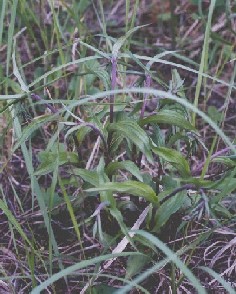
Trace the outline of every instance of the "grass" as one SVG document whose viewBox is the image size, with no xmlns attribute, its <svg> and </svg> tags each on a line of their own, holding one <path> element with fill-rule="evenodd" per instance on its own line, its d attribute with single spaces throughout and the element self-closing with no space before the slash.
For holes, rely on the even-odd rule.
<svg viewBox="0 0 236 294">
<path fill-rule="evenodd" d="M 235 247 L 235 153 L 234 98 L 235 89 L 234 16 L 236 7 L 234 1 L 215 1 L 206 2 L 190 0 L 175 2 L 151 1 L 147 7 L 144 1 L 74 1 L 21 1 L 13 0 L 0 3 L 0 48 L 1 54 L 0 81 L 0 141 L 0 227 L 2 233 L 0 251 L 0 293 L 139 293 L 235 293 L 236 286 L 234 253 Z"/>
</svg>

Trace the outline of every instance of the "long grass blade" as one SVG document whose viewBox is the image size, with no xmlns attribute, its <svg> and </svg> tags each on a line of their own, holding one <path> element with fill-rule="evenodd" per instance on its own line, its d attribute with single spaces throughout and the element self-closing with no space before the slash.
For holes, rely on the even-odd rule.
<svg viewBox="0 0 236 294">
<path fill-rule="evenodd" d="M 10 60 L 12 51 L 13 41 L 14 30 L 16 17 L 17 6 L 18 4 L 18 0 L 14 0 L 11 9 L 11 19 L 10 24 L 8 30 L 8 34 L 7 51 L 7 55 L 6 72 L 6 76 L 10 75 L 9 74 Z"/>
<path fill-rule="evenodd" d="M 111 259 L 119 257 L 125 257 L 133 255 L 133 256 L 137 255 L 141 255 L 140 253 L 128 252 L 124 252 L 126 253 L 112 254 L 108 254 L 90 259 L 91 260 L 86 260 L 75 264 L 55 274 L 48 279 L 32 290 L 31 294 L 39 294 L 49 286 L 58 280 L 69 275 L 73 274 L 73 272 L 74 272 L 92 265 Z"/>
<path fill-rule="evenodd" d="M 5 26 L 4 25 L 4 21 L 6 10 L 7 4 L 7 0 L 2 0 L 1 14 L 0 17 L 0 48 L 2 44 L 2 42 L 3 30 Z"/>
<path fill-rule="evenodd" d="M 223 279 L 220 274 L 217 273 L 211 269 L 206 267 L 198 267 L 209 274 L 225 288 L 226 291 L 227 289 L 227 293 L 232 294 L 236 294 L 236 291 L 232 288 L 230 284 Z"/>
<path fill-rule="evenodd" d="M 212 0 L 210 3 L 208 18 L 205 34 L 203 47 L 199 72 L 197 84 L 195 93 L 194 104 L 195 107 L 198 107 L 198 103 L 201 89 L 202 84 L 203 76 L 202 74 L 207 71 L 208 63 L 208 52 L 209 48 L 210 36 L 211 25 L 214 8 L 215 8 L 216 0 Z M 196 114 L 194 111 L 193 116 L 193 125 L 195 125 Z"/>
<path fill-rule="evenodd" d="M 149 233 L 141 230 L 137 230 L 139 231 L 134 231 L 135 233 L 136 234 L 141 236 L 145 238 L 150 242 L 153 244 L 167 256 L 168 261 L 172 261 L 185 275 L 189 280 L 198 292 L 200 294 L 205 294 L 207 293 L 205 289 L 203 287 L 198 280 L 186 266 L 173 251 L 168 248 L 165 244 L 156 237 L 155 237 Z M 149 275 L 153 272 L 158 269 L 166 263 L 166 260 L 162 260 L 164 261 L 159 262 L 153 267 L 142 274 L 141 274 L 136 278 L 128 285 L 127 285 L 114 293 L 117 294 L 122 294 L 129 293 L 129 292 L 135 285 L 136 284 L 142 281 Z"/>
</svg>

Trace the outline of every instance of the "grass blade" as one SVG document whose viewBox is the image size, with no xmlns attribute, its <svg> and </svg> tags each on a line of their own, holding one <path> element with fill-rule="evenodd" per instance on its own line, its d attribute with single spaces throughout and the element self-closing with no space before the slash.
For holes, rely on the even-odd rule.
<svg viewBox="0 0 236 294">
<path fill-rule="evenodd" d="M 0 19 L 0 48 L 2 44 L 2 38 L 4 26 L 4 19 L 6 11 L 7 4 L 7 0 L 2 0 L 1 14 Z"/>
<path fill-rule="evenodd" d="M 231 287 L 229 283 L 224 280 L 221 276 L 222 275 L 220 275 L 211 269 L 206 267 L 198 267 L 209 274 L 222 285 L 225 289 L 226 291 L 227 289 L 227 293 L 232 294 L 236 294 L 236 291 Z"/>
<path fill-rule="evenodd" d="M 128 252 L 124 252 L 126 253 L 113 254 L 109 254 L 93 258 L 92 259 L 83 261 L 69 267 L 53 275 L 48 279 L 32 290 L 31 294 L 39 294 L 49 286 L 58 280 L 69 275 L 73 274 L 73 272 L 77 271 L 80 269 L 88 267 L 101 262 L 104 261 L 115 258 L 120 257 L 124 257 L 134 255 L 141 255 L 140 253 Z"/>
<path fill-rule="evenodd" d="M 211 25 L 214 8 L 215 8 L 216 0 L 212 0 L 210 3 L 208 18 L 205 34 L 203 47 L 202 52 L 201 61 L 199 71 L 197 84 L 195 93 L 194 104 L 195 107 L 198 107 L 198 102 L 200 94 L 202 83 L 203 78 L 202 74 L 207 71 L 208 63 L 208 53 L 209 47 L 210 35 Z M 192 122 L 193 120 L 193 125 L 195 125 L 196 114 L 194 111 Z"/>
<path fill-rule="evenodd" d="M 185 275 L 189 280 L 198 292 L 200 294 L 204 294 L 208 293 L 206 291 L 200 283 L 192 273 L 186 266 L 173 251 L 172 251 L 161 241 L 156 237 L 155 237 L 149 233 L 141 230 L 137 230 L 139 231 L 135 231 L 135 234 L 139 235 L 145 238 L 151 242 L 167 256 L 168 260 L 173 262 Z M 115 292 L 115 294 L 124 294 L 129 292 L 133 287 L 136 283 L 141 282 L 145 277 L 146 279 L 146 274 L 144 271 L 144 273 L 140 275 L 136 278 L 133 281 L 133 285 L 132 283 Z M 159 268 L 165 264 L 166 260 L 163 260 L 156 265 Z M 154 268 L 156 270 L 155 266 L 153 268 L 149 270 L 148 274 L 149 274 L 154 271 Z"/>
</svg>

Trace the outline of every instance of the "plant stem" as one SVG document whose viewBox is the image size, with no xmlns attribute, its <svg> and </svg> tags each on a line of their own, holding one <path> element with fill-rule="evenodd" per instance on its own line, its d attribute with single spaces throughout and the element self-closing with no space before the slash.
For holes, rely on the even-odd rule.
<svg viewBox="0 0 236 294">
<path fill-rule="evenodd" d="M 140 119 L 142 119 L 144 117 L 144 113 L 146 108 L 146 104 L 149 94 L 145 93 L 144 97 L 144 101 L 142 107 L 140 115 Z M 148 74 L 146 74 L 145 85 L 145 87 L 150 88 L 151 84 L 151 76 Z"/>
<path fill-rule="evenodd" d="M 113 57 L 112 57 L 111 61 L 112 65 L 111 80 L 111 90 L 115 90 L 116 84 L 117 68 L 117 58 Z M 110 123 L 113 123 L 114 117 L 114 109 L 115 95 L 113 95 L 115 94 L 111 95 L 110 102 Z"/>
<path fill-rule="evenodd" d="M 140 115 L 140 119 L 143 119 L 146 107 L 146 104 L 149 94 L 145 93 L 144 96 L 144 100 L 141 111 Z M 145 82 L 145 87 L 150 88 L 151 84 L 151 77 L 147 72 L 145 76 L 146 77 Z M 137 164 L 139 168 L 141 165 L 142 156 L 142 152 L 139 153 Z"/>
</svg>

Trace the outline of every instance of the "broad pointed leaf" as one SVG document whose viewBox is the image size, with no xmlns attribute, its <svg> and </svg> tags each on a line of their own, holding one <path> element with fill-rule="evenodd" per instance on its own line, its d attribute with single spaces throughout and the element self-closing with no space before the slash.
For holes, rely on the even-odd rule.
<svg viewBox="0 0 236 294">
<path fill-rule="evenodd" d="M 109 124 L 108 127 L 108 131 L 114 131 L 120 134 L 125 138 L 131 141 L 136 145 L 138 149 L 142 151 L 147 158 L 149 162 L 153 163 L 153 156 L 152 158 L 151 148 L 150 144 L 149 139 L 145 131 L 135 122 L 131 120 L 124 120 L 126 121 L 122 121 L 115 123 Z"/>
<path fill-rule="evenodd" d="M 163 147 L 153 147 L 152 149 L 154 153 L 155 153 L 161 157 L 163 159 L 168 162 L 172 165 L 178 170 L 182 177 L 190 177 L 191 175 L 191 174 L 188 162 L 187 161 L 183 156 L 182 154 L 175 150 Z"/>
<path fill-rule="evenodd" d="M 144 125 L 152 123 L 159 124 L 164 124 L 173 125 L 179 127 L 183 129 L 191 130 L 192 131 L 196 130 L 186 118 L 178 112 L 171 110 L 162 110 L 157 114 L 149 116 L 141 120 L 140 121 L 140 126 L 144 126 Z"/>
<path fill-rule="evenodd" d="M 145 266 L 151 261 L 151 258 L 147 256 L 130 256 L 128 259 L 127 263 L 126 274 L 126 278 L 129 279 L 140 272 L 143 268 Z"/>
<path fill-rule="evenodd" d="M 97 169 L 99 183 L 98 186 L 105 184 L 110 182 L 110 181 L 106 173 L 105 172 L 105 162 L 103 157 L 101 157 L 99 161 L 99 163 Z M 113 195 L 112 191 L 106 190 L 102 191 L 100 193 L 101 202 L 109 202 L 110 206 L 115 209 L 116 205 L 116 201 Z"/>
<path fill-rule="evenodd" d="M 173 214 L 179 210 L 182 206 L 186 197 L 186 191 L 184 191 L 177 193 L 177 194 L 163 203 L 159 208 L 155 216 L 155 226 L 154 231 L 158 230 L 164 225 L 165 225 L 171 216 Z"/>
<path fill-rule="evenodd" d="M 139 29 L 148 25 L 143 25 L 141 26 L 137 26 L 128 31 L 125 36 L 120 37 L 113 46 L 112 53 L 113 58 L 117 58 L 119 52 L 121 47 L 122 47 L 125 42 L 131 35 L 132 34 Z"/>
<path fill-rule="evenodd" d="M 127 181 L 125 182 L 110 182 L 102 184 L 95 188 L 88 189 L 87 191 L 110 191 L 114 192 L 130 194 L 134 196 L 142 197 L 149 201 L 155 204 L 158 200 L 157 196 L 153 189 L 149 186 L 143 183 L 135 181 Z"/>
<path fill-rule="evenodd" d="M 140 181 L 142 182 L 143 180 L 143 178 L 137 166 L 131 161 L 130 161 L 126 160 L 128 161 L 114 162 L 109 163 L 106 169 L 106 173 L 109 175 L 112 175 L 116 173 L 117 171 L 118 170 L 123 169 L 128 171 Z"/>
<path fill-rule="evenodd" d="M 38 176 L 39 175 L 45 175 L 51 172 L 55 169 L 55 165 L 57 164 L 57 159 L 58 161 L 58 165 L 60 166 L 66 163 L 78 163 L 78 155 L 74 152 L 60 151 L 57 153 L 56 153 L 52 151 L 41 151 L 39 155 L 39 156 L 41 159 L 41 163 L 35 172 L 34 175 Z"/>
<path fill-rule="evenodd" d="M 57 116 L 57 114 L 53 115 L 46 115 L 42 117 L 39 118 L 31 123 L 26 127 L 25 127 L 19 140 L 15 145 L 13 151 L 13 152 L 18 148 L 20 147 L 22 143 L 26 141 L 33 133 L 34 131 L 38 129 L 45 124 L 51 121 L 55 121 Z"/>
<path fill-rule="evenodd" d="M 73 174 L 81 177 L 84 181 L 89 183 L 93 186 L 95 186 L 95 187 L 99 185 L 99 180 L 98 173 L 96 171 L 92 171 L 84 169 L 78 168 L 73 168 Z"/>
</svg>

